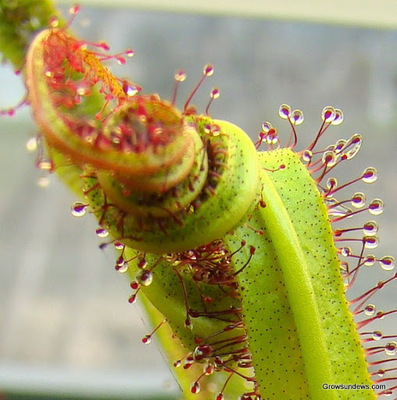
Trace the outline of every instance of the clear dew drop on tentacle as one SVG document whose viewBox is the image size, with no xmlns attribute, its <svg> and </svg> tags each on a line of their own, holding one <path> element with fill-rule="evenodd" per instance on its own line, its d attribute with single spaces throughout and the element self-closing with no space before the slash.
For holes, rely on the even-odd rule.
<svg viewBox="0 0 397 400">
<path fill-rule="evenodd" d="M 178 70 L 174 75 L 174 77 L 175 81 L 180 82 L 186 81 L 185 80 L 187 75 L 186 74 L 184 70 Z"/>
<path fill-rule="evenodd" d="M 359 134 L 355 134 L 346 142 L 344 148 L 342 149 L 342 153 L 344 149 L 348 149 L 347 151 L 343 153 L 343 155 L 344 159 L 349 160 L 355 157 L 356 155 L 359 151 L 361 147 L 362 141 L 362 136 Z"/>
<path fill-rule="evenodd" d="M 279 115 L 282 119 L 286 119 L 290 118 L 291 114 L 291 107 L 287 104 L 282 104 L 279 109 Z"/>
<path fill-rule="evenodd" d="M 149 334 L 146 335 L 141 339 L 142 343 L 146 344 L 150 344 L 152 339 L 151 340 L 152 336 Z"/>
<path fill-rule="evenodd" d="M 383 335 L 381 331 L 380 331 L 377 330 L 372 332 L 372 339 L 377 341 L 381 339 L 382 339 Z"/>
<path fill-rule="evenodd" d="M 123 91 L 128 97 L 132 97 L 136 95 L 139 91 L 139 88 L 136 86 L 128 82 L 124 82 L 123 85 Z"/>
<path fill-rule="evenodd" d="M 137 295 L 136 293 L 132 295 L 131 295 L 128 300 L 129 303 L 131 304 L 135 304 L 137 300 Z"/>
<path fill-rule="evenodd" d="M 267 133 L 271 130 L 274 129 L 271 123 L 267 121 L 265 121 L 262 123 L 261 130 L 263 133 Z"/>
<path fill-rule="evenodd" d="M 192 384 L 190 389 L 193 394 L 197 394 L 199 393 L 201 388 L 199 382 L 195 382 Z"/>
<path fill-rule="evenodd" d="M 332 191 L 333 190 L 338 186 L 338 182 L 336 178 L 332 177 L 331 177 L 327 180 L 326 184 L 326 188 L 327 186 L 328 191 Z"/>
<path fill-rule="evenodd" d="M 26 143 L 26 147 L 27 151 L 31 153 L 36 151 L 38 147 L 37 138 L 35 137 L 31 137 Z"/>
<path fill-rule="evenodd" d="M 364 262 L 364 266 L 371 267 L 375 264 L 376 259 L 374 255 L 373 254 L 369 254 L 365 256 Z"/>
<path fill-rule="evenodd" d="M 218 99 L 220 96 L 220 90 L 217 88 L 213 88 L 210 93 L 211 100 L 212 99 Z"/>
<path fill-rule="evenodd" d="M 390 356 L 394 356 L 396 354 L 397 348 L 397 342 L 393 341 L 388 343 L 385 345 L 385 353 Z"/>
<path fill-rule="evenodd" d="M 125 246 L 124 244 L 119 241 L 115 241 L 113 244 L 115 248 L 115 249 L 119 250 L 123 250 Z"/>
<path fill-rule="evenodd" d="M 337 159 L 334 152 L 332 151 L 325 151 L 322 156 L 322 161 L 327 167 L 331 167 L 335 165 L 337 160 Z"/>
<path fill-rule="evenodd" d="M 51 160 L 41 159 L 37 161 L 36 166 L 39 169 L 43 171 L 53 171 L 54 169 L 54 164 Z"/>
<path fill-rule="evenodd" d="M 143 286 L 149 286 L 153 281 L 153 275 L 151 271 L 146 269 L 142 269 L 137 273 L 136 277 L 137 281 Z"/>
<path fill-rule="evenodd" d="M 302 153 L 301 158 L 303 162 L 307 164 L 310 163 L 313 157 L 313 153 L 309 150 L 304 150 Z"/>
<path fill-rule="evenodd" d="M 345 147 L 347 140 L 343 139 L 339 139 L 333 146 L 334 151 L 338 154 L 342 152 L 342 151 Z"/>
<path fill-rule="evenodd" d="M 345 257 L 349 257 L 352 253 L 352 251 L 350 247 L 344 247 L 340 249 L 340 254 Z"/>
<path fill-rule="evenodd" d="M 206 64 L 203 69 L 203 75 L 207 77 L 212 76 L 214 72 L 214 68 L 212 64 Z"/>
<path fill-rule="evenodd" d="M 129 263 L 125 262 L 117 268 L 116 266 L 117 271 L 123 274 L 127 272 L 129 267 L 128 268 L 128 264 Z"/>
<path fill-rule="evenodd" d="M 386 371 L 383 369 L 379 369 L 376 373 L 376 375 L 380 378 L 384 377 Z"/>
<path fill-rule="evenodd" d="M 382 214 L 384 209 L 384 204 L 382 200 L 380 199 L 375 199 L 371 201 L 371 202 L 368 209 L 369 213 L 376 216 Z"/>
<path fill-rule="evenodd" d="M 120 255 L 116 261 L 116 268 L 117 270 L 124 266 L 126 262 L 123 256 L 124 255 Z"/>
<path fill-rule="evenodd" d="M 376 310 L 376 309 L 375 305 L 371 304 L 367 304 L 364 309 L 364 311 L 365 315 L 369 316 L 373 316 L 375 314 Z"/>
<path fill-rule="evenodd" d="M 377 234 L 377 233 L 379 229 L 378 224 L 374 221 L 371 220 L 366 222 L 363 227 L 363 232 L 365 236 L 371 236 Z"/>
<path fill-rule="evenodd" d="M 73 203 L 71 207 L 71 212 L 73 216 L 77 217 L 81 217 L 85 215 L 87 210 L 88 205 L 81 202 L 77 201 Z"/>
<path fill-rule="evenodd" d="M 108 230 L 102 227 L 98 227 L 96 230 L 96 232 L 97 236 L 101 238 L 105 238 L 109 236 L 109 234 Z"/>
<path fill-rule="evenodd" d="M 215 369 L 214 365 L 212 363 L 208 363 L 205 367 L 204 365 L 203 371 L 207 376 L 212 375 L 214 373 Z"/>
<path fill-rule="evenodd" d="M 148 263 L 146 259 L 145 258 L 141 258 L 137 263 L 137 267 L 140 269 L 144 269 L 147 265 Z"/>
<path fill-rule="evenodd" d="M 379 263 L 382 269 L 388 271 L 390 271 L 394 269 L 395 267 L 395 261 L 394 257 L 390 256 L 383 256 L 379 261 Z"/>
<path fill-rule="evenodd" d="M 364 183 L 374 183 L 377 179 L 377 170 L 373 167 L 368 167 L 363 171 L 361 179 Z"/>
<path fill-rule="evenodd" d="M 304 121 L 304 116 L 302 111 L 300 110 L 294 110 L 289 117 L 289 119 L 292 125 L 297 125 L 295 126 L 302 124 Z"/>
<path fill-rule="evenodd" d="M 344 118 L 343 113 L 341 109 L 334 109 L 335 114 L 334 119 L 332 122 L 332 125 L 339 125 L 343 122 Z"/>
<path fill-rule="evenodd" d="M 327 123 L 331 123 L 335 120 L 336 114 L 336 110 L 331 106 L 327 106 L 322 110 L 322 114 L 321 116 L 323 121 Z"/>
<path fill-rule="evenodd" d="M 378 237 L 375 235 L 371 236 L 364 236 L 362 240 L 363 240 L 364 246 L 367 249 L 374 249 L 378 247 L 379 241 Z"/>
<path fill-rule="evenodd" d="M 361 192 L 356 192 L 358 193 L 354 193 L 354 194 L 351 198 L 351 205 L 356 208 L 361 208 L 365 206 L 366 198 L 365 194 Z"/>
</svg>

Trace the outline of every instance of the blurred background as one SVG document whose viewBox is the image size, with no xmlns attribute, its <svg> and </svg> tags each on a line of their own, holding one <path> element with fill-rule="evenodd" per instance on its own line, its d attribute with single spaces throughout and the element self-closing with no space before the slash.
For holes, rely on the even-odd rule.
<svg viewBox="0 0 397 400">
<path fill-rule="evenodd" d="M 379 172 L 378 183 L 354 187 L 354 191 L 366 191 L 369 199 L 380 197 L 386 202 L 386 212 L 378 219 L 381 227 L 379 248 L 374 251 L 379 257 L 395 252 L 397 225 L 397 113 L 397 32 L 393 30 L 289 21 L 145 11 L 137 9 L 84 6 L 72 25 L 73 30 L 87 40 L 108 42 L 114 54 L 133 47 L 135 55 L 126 66 L 109 65 L 116 75 L 128 77 L 142 86 L 146 93 L 156 92 L 166 99 L 172 97 L 174 72 L 182 67 L 187 73 L 187 79 L 180 88 L 177 103 L 181 106 L 199 79 L 205 64 L 213 63 L 215 74 L 205 82 L 193 102 L 203 112 L 207 104 L 211 87 L 219 87 L 222 96 L 211 105 L 211 116 L 236 123 L 256 140 L 262 121 L 268 120 L 288 137 L 288 125 L 278 117 L 278 106 L 285 102 L 304 111 L 306 121 L 298 129 L 302 148 L 315 135 L 321 123 L 320 115 L 323 106 L 332 105 L 344 110 L 345 120 L 342 125 L 331 129 L 323 141 L 325 145 L 358 132 L 364 135 L 364 143 L 360 154 L 336 174 L 341 182 L 357 177 L 367 165 L 375 166 Z M 95 236 L 96 222 L 89 216 L 73 218 L 69 208 L 76 199 L 52 176 L 47 176 L 34 168 L 35 156 L 27 151 L 26 142 L 38 132 L 26 107 L 13 116 L 0 118 L 0 185 L 0 389 L 4 394 L 0 399 L 56 398 L 61 399 L 93 398 L 130 399 L 178 398 L 178 388 L 155 343 L 144 345 L 139 340 L 152 329 L 144 323 L 139 306 L 127 303 L 130 292 L 126 279 L 114 269 L 114 253 L 99 250 L 100 239 Z M 0 68 L 0 108 L 14 105 L 24 97 L 24 86 L 6 65 Z M 359 293 L 391 275 L 374 266 L 365 270 L 355 289 Z M 384 310 L 396 308 L 396 286 L 389 285 L 371 302 Z M 383 323 L 385 332 L 396 323 L 386 319 Z M 39 186 L 43 176 L 51 183 L 46 187 Z M 67 18 L 67 7 L 60 6 Z"/>
</svg>

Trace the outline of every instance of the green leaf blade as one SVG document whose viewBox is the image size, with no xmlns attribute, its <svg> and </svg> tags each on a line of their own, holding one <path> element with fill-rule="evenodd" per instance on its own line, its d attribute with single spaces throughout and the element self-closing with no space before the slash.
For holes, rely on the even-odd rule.
<svg viewBox="0 0 397 400">
<path fill-rule="evenodd" d="M 238 276 L 242 290 L 244 312 L 256 374 L 262 395 L 271 398 L 351 399 L 375 399 L 375 393 L 370 390 L 324 390 L 323 384 L 352 384 L 371 385 L 364 356 L 344 294 L 343 282 L 339 272 L 339 262 L 325 205 L 311 176 L 295 154 L 289 148 L 260 154 L 262 167 L 272 172 L 264 172 L 262 196 L 266 206 L 255 211 L 249 223 L 252 231 L 248 234 L 245 226 L 236 231 L 234 241 L 237 246 L 236 237 L 249 241 L 256 249 L 249 266 Z M 280 165 L 284 165 L 285 169 L 279 169 Z M 242 266 L 236 265 L 236 271 Z"/>
</svg>

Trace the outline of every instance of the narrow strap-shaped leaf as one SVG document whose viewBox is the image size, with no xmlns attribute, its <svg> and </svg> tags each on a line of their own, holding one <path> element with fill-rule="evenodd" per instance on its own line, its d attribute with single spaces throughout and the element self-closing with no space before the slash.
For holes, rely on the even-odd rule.
<svg viewBox="0 0 397 400">
<path fill-rule="evenodd" d="M 296 155 L 287 149 L 260 154 L 263 167 L 274 172 L 262 172 L 262 199 L 265 206 L 257 209 L 249 220 L 250 233 L 245 226 L 235 231 L 235 240 L 249 240 L 256 249 L 249 266 L 238 274 L 241 288 L 243 308 L 256 375 L 262 396 L 271 399 L 287 398 L 334 399 L 372 399 L 376 396 L 370 389 L 370 381 L 364 357 L 344 295 L 344 287 L 339 271 L 339 263 L 325 206 L 312 178 Z M 369 386 L 361 390 L 325 390 L 323 384 L 357 384 Z M 236 269 L 242 268 L 237 261 Z"/>
</svg>

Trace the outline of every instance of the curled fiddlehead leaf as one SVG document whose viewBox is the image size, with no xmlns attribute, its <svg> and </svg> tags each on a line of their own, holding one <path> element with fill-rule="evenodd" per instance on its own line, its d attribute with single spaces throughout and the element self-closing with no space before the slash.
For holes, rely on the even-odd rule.
<svg viewBox="0 0 397 400">
<path fill-rule="evenodd" d="M 117 81 L 102 65 L 97 57 L 83 46 L 84 43 L 71 37 L 62 29 L 51 29 L 41 33 L 35 40 L 28 53 L 26 76 L 29 93 L 29 99 L 48 146 L 63 154 L 74 164 L 85 170 L 86 180 L 85 192 L 92 208 L 105 228 L 110 230 L 116 238 L 123 238 L 126 244 L 140 250 L 161 253 L 192 248 L 220 238 L 241 220 L 257 195 L 258 164 L 253 145 L 241 130 L 228 122 L 210 120 L 206 117 L 195 116 L 183 117 L 173 106 L 154 95 L 142 95 L 137 91 L 130 97 L 123 88 L 124 82 Z M 98 120 L 80 115 L 79 105 L 90 100 L 80 98 L 93 89 L 81 90 L 92 84 L 99 84 L 106 100 L 116 103 L 109 116 Z M 202 230 L 203 223 L 208 226 Z"/>
</svg>

